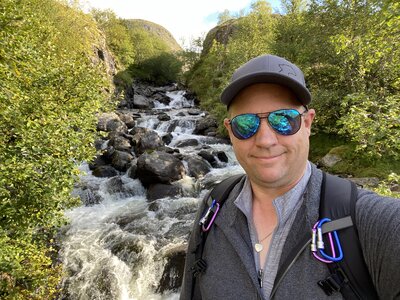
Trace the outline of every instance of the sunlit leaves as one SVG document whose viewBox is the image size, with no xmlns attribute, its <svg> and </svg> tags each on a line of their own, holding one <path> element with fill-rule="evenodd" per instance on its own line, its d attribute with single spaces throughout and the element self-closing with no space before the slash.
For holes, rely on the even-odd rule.
<svg viewBox="0 0 400 300">
<path fill-rule="evenodd" d="M 103 92 L 108 85 L 103 66 L 93 64 L 89 58 L 93 50 L 89 40 L 95 41 L 97 29 L 94 22 L 83 14 L 53 0 L 32 0 L 28 1 L 6 0 L 0 3 L 0 23 L 2 27 L 0 34 L 0 235 L 0 299 L 51 299 L 55 292 L 60 273 L 59 267 L 54 266 L 51 257 L 55 252 L 51 245 L 55 229 L 63 223 L 63 210 L 76 204 L 76 199 L 71 199 L 70 192 L 76 178 L 76 168 L 79 161 L 91 159 L 95 152 L 91 146 L 94 138 L 96 120 L 95 114 L 106 106 L 108 96 Z"/>
</svg>

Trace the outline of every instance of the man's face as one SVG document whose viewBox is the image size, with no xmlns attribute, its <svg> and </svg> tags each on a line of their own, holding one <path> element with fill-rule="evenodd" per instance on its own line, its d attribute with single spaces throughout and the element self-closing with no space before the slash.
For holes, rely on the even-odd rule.
<svg viewBox="0 0 400 300">
<path fill-rule="evenodd" d="M 244 140 L 240 140 L 233 135 L 228 119 L 224 119 L 224 124 L 228 131 L 233 147 L 237 159 L 248 175 L 252 183 L 265 188 L 289 189 L 296 184 L 303 174 L 305 169 L 308 156 L 311 124 L 315 114 L 314 110 L 310 109 L 302 118 L 300 130 L 296 134 L 286 136 L 278 134 L 271 128 L 266 119 L 262 119 L 257 133 L 248 139 Z M 295 109 L 302 113 L 306 110 L 296 101 L 293 93 L 288 89 L 282 86 L 274 84 L 255 84 L 244 89 L 237 95 L 230 107 L 229 112 L 231 119 L 237 115 L 247 113 L 262 113 L 274 111 L 280 109 Z"/>
</svg>

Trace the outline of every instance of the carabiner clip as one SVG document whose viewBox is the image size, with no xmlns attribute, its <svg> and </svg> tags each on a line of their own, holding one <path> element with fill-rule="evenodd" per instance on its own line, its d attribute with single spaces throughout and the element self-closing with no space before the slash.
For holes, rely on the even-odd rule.
<svg viewBox="0 0 400 300">
<path fill-rule="evenodd" d="M 203 217 L 200 219 L 199 224 L 202 228 L 202 231 L 205 232 L 209 230 L 211 226 L 215 219 L 220 207 L 219 203 L 214 199 L 212 202 L 211 206 L 209 207 Z M 208 222 L 209 218 L 210 219 L 211 216 L 211 220 Z"/>
</svg>

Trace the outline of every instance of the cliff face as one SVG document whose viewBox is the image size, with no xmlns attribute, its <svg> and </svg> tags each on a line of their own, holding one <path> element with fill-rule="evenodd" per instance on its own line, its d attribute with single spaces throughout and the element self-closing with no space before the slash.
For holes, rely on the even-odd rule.
<svg viewBox="0 0 400 300">
<path fill-rule="evenodd" d="M 168 47 L 172 52 L 181 51 L 182 49 L 181 47 L 176 41 L 170 32 L 162 26 L 158 24 L 146 20 L 138 19 L 127 19 L 129 20 L 124 20 L 124 22 L 128 29 L 143 29 L 154 35 L 156 37 L 162 40 Z"/>
<path fill-rule="evenodd" d="M 202 56 L 208 53 L 212 45 L 213 40 L 215 39 L 216 41 L 221 43 L 225 45 L 227 44 L 231 36 L 233 35 L 237 28 L 238 19 L 231 19 L 211 29 L 207 34 L 203 44 Z"/>
</svg>

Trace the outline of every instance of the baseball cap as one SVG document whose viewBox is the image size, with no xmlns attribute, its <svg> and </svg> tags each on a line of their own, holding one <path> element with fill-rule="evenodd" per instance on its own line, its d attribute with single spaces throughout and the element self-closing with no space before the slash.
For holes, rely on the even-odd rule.
<svg viewBox="0 0 400 300">
<path fill-rule="evenodd" d="M 306 86 L 304 76 L 301 70 L 294 64 L 281 57 L 273 55 L 263 55 L 252 59 L 240 67 L 234 72 L 229 85 L 224 90 L 221 95 L 221 102 L 228 106 L 240 91 L 246 87 L 258 83 L 273 83 L 282 85 L 292 90 L 292 91 L 303 105 L 308 105 L 311 101 L 311 95 Z"/>
</svg>

